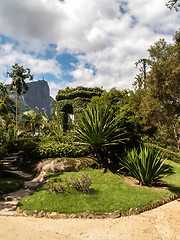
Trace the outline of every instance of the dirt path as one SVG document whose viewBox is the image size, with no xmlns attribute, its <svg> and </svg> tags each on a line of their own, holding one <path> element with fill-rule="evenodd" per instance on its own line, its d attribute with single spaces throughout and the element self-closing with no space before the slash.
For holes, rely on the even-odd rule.
<svg viewBox="0 0 180 240">
<path fill-rule="evenodd" d="M 135 216 L 124 217 L 117 219 L 64 219 L 56 220 L 39 218 L 29 217 L 22 217 L 0 216 L 0 240 L 37 240 L 41 239 L 46 240 L 86 240 L 148 240 L 180 240 L 180 199 L 179 199 L 152 210 Z"/>
</svg>

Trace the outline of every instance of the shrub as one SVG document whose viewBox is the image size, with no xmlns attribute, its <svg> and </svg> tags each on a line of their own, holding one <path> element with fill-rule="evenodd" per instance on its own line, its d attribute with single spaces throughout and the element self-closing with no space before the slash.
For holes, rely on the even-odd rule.
<svg viewBox="0 0 180 240">
<path fill-rule="evenodd" d="M 88 154 L 88 150 L 87 147 L 76 145 L 72 143 L 58 143 L 54 141 L 42 142 L 41 142 L 39 138 L 25 138 L 17 140 L 13 141 L 9 141 L 6 146 L 7 148 L 9 153 L 12 152 L 17 152 L 21 150 L 22 151 L 21 156 L 21 157 L 18 161 L 18 166 L 28 172 L 32 171 L 36 163 L 42 159 L 46 158 L 65 157 L 80 157 L 84 156 Z"/>
<path fill-rule="evenodd" d="M 68 177 L 63 180 L 59 179 L 56 180 L 56 181 L 52 179 L 48 181 L 48 182 L 45 187 L 46 190 L 52 193 L 73 193 L 74 191 L 73 192 L 74 188 L 76 190 L 84 193 L 88 193 L 89 189 L 89 187 L 92 183 L 92 177 L 84 173 L 81 173 L 78 178 Z"/>
<path fill-rule="evenodd" d="M 84 156 L 88 154 L 88 148 L 83 146 L 73 144 L 72 142 L 71 144 L 65 143 L 58 143 L 51 141 L 50 142 L 39 144 L 38 149 L 38 153 L 41 159 L 42 158 L 46 158 L 63 157 L 80 157 Z"/>
<path fill-rule="evenodd" d="M 120 158 L 120 165 L 129 171 L 131 175 L 137 179 L 141 185 L 145 185 L 149 186 L 160 181 L 164 176 L 170 175 L 174 173 L 172 167 L 169 165 L 165 163 L 163 153 L 161 150 L 157 150 L 156 148 L 147 146 L 140 146 L 140 149 L 138 150 L 135 148 L 128 152 L 126 157 Z"/>
</svg>

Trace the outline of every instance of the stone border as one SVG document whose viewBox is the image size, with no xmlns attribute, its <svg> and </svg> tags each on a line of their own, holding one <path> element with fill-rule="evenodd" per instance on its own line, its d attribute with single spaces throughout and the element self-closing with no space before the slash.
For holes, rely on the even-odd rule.
<svg viewBox="0 0 180 240">
<path fill-rule="evenodd" d="M 29 211 L 23 211 L 18 208 L 15 213 L 14 216 L 25 216 L 23 217 L 32 216 L 37 218 L 41 218 L 60 219 L 83 219 L 81 218 L 88 219 L 105 219 L 109 218 L 114 219 L 127 216 L 136 215 L 137 215 L 146 211 L 148 211 L 156 208 L 170 202 L 179 198 L 180 197 L 180 193 L 172 195 L 171 194 L 168 198 L 159 200 L 158 201 L 154 201 L 154 203 L 143 207 L 137 208 L 135 210 L 131 208 L 130 210 L 122 213 L 118 210 L 115 211 L 110 213 L 105 213 L 90 211 L 80 213 L 76 214 L 72 213 L 73 214 L 63 214 L 65 213 L 58 214 L 57 212 L 47 213 L 46 213 L 42 211 L 38 212 L 37 210 Z"/>
</svg>

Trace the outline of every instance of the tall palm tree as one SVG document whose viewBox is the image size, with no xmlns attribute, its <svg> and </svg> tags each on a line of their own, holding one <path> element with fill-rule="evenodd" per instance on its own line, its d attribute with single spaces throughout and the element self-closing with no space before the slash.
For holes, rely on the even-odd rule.
<svg viewBox="0 0 180 240">
<path fill-rule="evenodd" d="M 109 167 L 108 156 L 108 152 L 107 147 L 121 143 L 122 143 L 126 140 L 123 136 L 124 134 L 124 130 L 120 128 L 120 124 L 115 118 L 112 112 L 106 107 L 101 106 L 96 104 L 92 104 L 85 110 L 80 114 L 79 119 L 76 125 L 76 131 L 75 129 L 76 137 L 77 141 L 82 144 L 89 146 L 94 152 L 96 156 L 98 163 L 104 167 L 104 172 L 106 172 Z"/>
<path fill-rule="evenodd" d="M 7 76 L 10 76 L 12 79 L 12 81 L 10 85 L 10 90 L 11 90 L 15 89 L 16 95 L 16 140 L 18 136 L 17 134 L 18 126 L 18 98 L 23 92 L 24 94 L 28 91 L 28 87 L 26 83 L 25 82 L 26 79 L 33 80 L 33 75 L 30 74 L 30 69 L 28 68 L 24 68 L 23 66 L 19 66 L 18 63 L 16 63 L 12 66 L 12 70 L 11 72 L 7 72 Z"/>
</svg>

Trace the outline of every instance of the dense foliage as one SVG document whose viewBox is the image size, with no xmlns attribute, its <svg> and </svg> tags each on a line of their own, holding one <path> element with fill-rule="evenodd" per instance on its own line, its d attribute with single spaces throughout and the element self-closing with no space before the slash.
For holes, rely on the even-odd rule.
<svg viewBox="0 0 180 240">
<path fill-rule="evenodd" d="M 63 129 L 63 130 L 67 131 L 70 127 L 68 125 L 69 121 L 68 116 L 69 118 L 69 114 L 73 114 L 75 119 L 76 119 L 78 114 L 84 109 L 85 109 L 93 96 L 99 96 L 102 94 L 103 90 L 100 88 L 94 87 L 96 88 L 90 88 L 79 86 L 81 87 L 73 88 L 66 87 L 65 90 L 59 90 L 56 99 L 53 104 L 54 106 L 54 112 L 58 112 Z"/>
<path fill-rule="evenodd" d="M 148 51 L 149 55 L 149 66 L 150 70 L 146 75 L 146 79 L 142 79 L 140 74 L 139 79 L 144 84 L 142 85 L 138 81 L 136 85 L 137 89 L 134 96 L 135 102 L 134 106 L 137 112 L 142 125 L 143 129 L 145 133 L 152 137 L 152 141 L 156 142 L 162 146 L 175 150 L 175 149 L 180 150 L 180 133 L 179 135 L 180 128 L 180 98 L 179 100 L 180 92 L 180 81 L 179 83 L 180 75 L 180 34 L 178 31 L 174 37 L 174 42 L 171 44 L 167 44 L 165 40 L 161 39 L 152 46 L 150 48 Z"/>
<path fill-rule="evenodd" d="M 126 143 L 126 147 L 129 146 L 129 147 L 138 146 L 141 141 L 142 131 L 142 129 L 138 115 L 134 107 L 134 93 L 131 91 L 127 90 L 123 90 L 121 91 L 114 88 L 113 88 L 108 92 L 104 91 L 100 97 L 93 97 L 90 104 L 99 104 L 111 110 L 115 117 L 118 122 L 120 123 L 121 127 L 125 129 L 125 136 L 128 140 Z"/>
<path fill-rule="evenodd" d="M 45 142 L 41 141 L 40 138 L 25 138 L 23 139 L 22 139 L 10 141 L 6 144 L 6 147 L 9 153 L 11 152 L 15 152 L 22 151 L 22 153 L 23 161 L 19 163 L 21 167 L 22 166 L 26 166 L 32 167 L 31 165 L 37 164 L 36 163 L 36 162 L 46 158 L 65 157 L 79 157 L 84 156 L 88 154 L 88 149 L 85 147 L 76 144 L 70 143 L 58 143 L 53 141 L 49 141 Z"/>
</svg>

